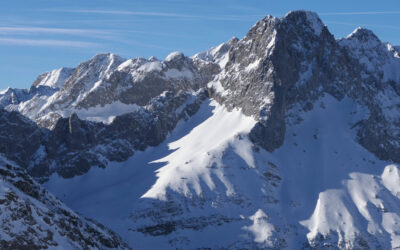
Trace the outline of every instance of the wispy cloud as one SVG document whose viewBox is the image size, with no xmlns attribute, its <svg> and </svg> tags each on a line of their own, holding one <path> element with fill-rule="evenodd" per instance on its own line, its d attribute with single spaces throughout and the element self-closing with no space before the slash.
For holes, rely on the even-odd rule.
<svg viewBox="0 0 400 250">
<path fill-rule="evenodd" d="M 337 15 L 371 15 L 394 14 L 400 14 L 400 11 L 372 11 L 368 12 L 327 12 L 317 13 L 322 16 Z"/>
<path fill-rule="evenodd" d="M 98 30 L 79 29 L 75 29 L 57 28 L 36 27 L 1 27 L 0 25 L 0 32 L 10 33 L 17 32 L 26 32 L 43 33 L 64 34 L 73 34 L 71 35 L 78 34 L 83 34 L 87 33 L 98 34 L 104 34 L 107 32 Z"/>
<path fill-rule="evenodd" d="M 162 12 L 143 12 L 135 11 L 113 10 L 105 10 L 83 9 L 42 9 L 42 11 L 58 12 L 69 13 L 77 13 L 96 14 L 119 15 L 139 16 L 160 17 L 177 18 L 181 19 L 184 18 L 188 20 L 192 19 L 211 20 L 234 21 L 251 21 L 255 18 L 258 18 L 263 15 L 191 15 L 178 13 Z"/>
<path fill-rule="evenodd" d="M 0 44 L 10 45 L 29 46 L 38 46 L 59 47 L 70 47 L 85 48 L 100 47 L 100 44 L 96 43 L 79 41 L 59 40 L 52 40 L 34 39 L 12 38 L 0 38 Z"/>
<path fill-rule="evenodd" d="M 85 13 L 102 14 L 123 15 L 147 16 L 151 16 L 170 17 L 183 17 L 188 18 L 192 17 L 196 17 L 198 16 L 191 15 L 174 13 L 160 12 L 139 12 L 133 11 L 113 10 L 92 10 L 88 9 L 72 10 L 49 9 L 45 10 L 48 11 L 62 12 L 79 13 Z"/>
<path fill-rule="evenodd" d="M 216 20 L 249 21 L 249 19 L 259 18 L 265 16 L 264 14 L 256 14 L 234 15 L 196 15 L 186 14 L 167 12 L 146 12 L 136 11 L 114 10 L 87 9 L 86 9 L 42 9 L 42 11 L 73 13 L 99 14 L 118 15 L 144 16 L 157 17 L 182 18 L 201 19 L 212 20 Z M 319 12 L 318 14 L 322 16 L 350 15 L 379 15 L 400 14 L 400 11 L 394 10 L 396 11 L 364 11 L 342 12 Z M 249 8 L 248 10 L 255 13 L 259 9 L 253 8 Z"/>
<path fill-rule="evenodd" d="M 0 26 L 0 34 L 28 34 L 26 33 L 33 34 L 42 34 L 63 35 L 67 35 L 82 36 L 89 37 L 106 38 L 112 35 L 111 32 L 106 31 L 102 30 L 84 29 L 78 29 L 60 28 L 38 27 L 28 27 L 30 26 L 17 27 L 13 26 L 3 27 Z"/>
</svg>

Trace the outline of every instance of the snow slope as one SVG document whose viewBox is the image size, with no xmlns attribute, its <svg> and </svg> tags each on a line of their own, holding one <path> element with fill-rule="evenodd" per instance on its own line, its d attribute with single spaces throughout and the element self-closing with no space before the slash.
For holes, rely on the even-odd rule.
<svg viewBox="0 0 400 250">
<path fill-rule="evenodd" d="M 119 100 L 110 104 L 107 104 L 103 106 L 98 105 L 87 109 L 66 109 L 58 112 L 63 117 L 69 117 L 71 114 L 76 113 L 80 119 L 85 120 L 99 122 L 106 124 L 110 124 L 115 118 L 117 116 L 139 110 L 141 107 L 135 104 L 129 104 L 121 103 Z"/>
<path fill-rule="evenodd" d="M 201 187 L 203 181 L 209 190 L 214 190 L 217 186 L 210 175 L 216 175 L 220 182 L 224 184 L 227 196 L 234 193 L 232 186 L 224 176 L 220 169 L 213 171 L 213 167 L 222 163 L 213 160 L 214 152 L 222 152 L 234 140 L 234 136 L 241 133 L 248 133 L 256 122 L 253 118 L 244 116 L 238 109 L 231 112 L 227 112 L 225 107 L 218 105 L 215 101 L 210 104 L 216 107 L 213 111 L 213 115 L 205 122 L 194 128 L 189 134 L 174 142 L 169 144 L 169 150 L 176 150 L 164 158 L 154 161 L 155 163 L 168 162 L 168 164 L 157 171 L 157 175 L 158 179 L 151 189 L 144 194 L 141 198 L 149 198 L 166 200 L 167 189 L 183 194 L 188 197 L 203 195 L 205 191 Z M 244 144 L 242 145 L 236 145 L 238 154 L 243 154 L 243 158 L 248 158 L 247 164 L 254 168 L 254 163 L 248 156 L 250 148 Z M 187 166 L 181 166 L 184 161 Z"/>
<path fill-rule="evenodd" d="M 311 231 L 306 235 L 310 241 L 312 246 L 317 247 L 327 246 L 353 249 L 354 248 L 362 247 L 391 249 L 396 249 L 400 247 L 400 238 L 398 234 L 400 219 L 398 209 L 400 205 L 399 184 L 400 179 L 398 166 L 390 165 L 384 169 L 382 175 L 375 175 L 356 172 L 350 174 L 349 179 L 342 181 L 342 187 L 338 189 L 330 189 L 320 193 L 316 207 L 311 218 L 300 223 L 306 227 Z M 323 244 L 319 241 L 319 236 L 326 237 L 327 234 L 332 236 L 325 240 Z M 365 236 L 370 234 L 370 241 L 365 241 Z"/>
<path fill-rule="evenodd" d="M 300 123 L 289 118 L 285 142 L 282 147 L 271 153 L 258 148 L 249 141 L 246 134 L 254 124 L 254 119 L 244 116 L 237 110 L 230 112 L 213 101 L 205 101 L 198 113 L 186 122 L 181 122 L 163 144 L 135 155 L 125 163 L 112 163 L 105 169 L 92 168 L 86 175 L 69 179 L 63 179 L 53 175 L 45 186 L 75 209 L 100 221 L 115 230 L 136 249 L 151 249 L 168 246 L 172 249 L 176 247 L 191 248 L 203 247 L 258 248 L 268 247 L 293 249 L 304 245 L 319 246 L 329 243 L 333 246 L 364 247 L 395 247 L 398 243 L 396 224 L 391 222 L 400 216 L 397 208 L 399 181 L 398 170 L 397 166 L 379 160 L 354 141 L 355 133 L 352 126 L 364 116 L 366 111 L 356 102 L 349 99 L 339 101 L 326 94 L 311 111 L 305 112 L 294 108 L 290 111 L 300 114 L 304 120 Z"/>
</svg>

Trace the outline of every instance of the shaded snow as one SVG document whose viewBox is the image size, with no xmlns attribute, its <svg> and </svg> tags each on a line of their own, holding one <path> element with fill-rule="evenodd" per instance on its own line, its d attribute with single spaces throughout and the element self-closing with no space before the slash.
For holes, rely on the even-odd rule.
<svg viewBox="0 0 400 250">
<path fill-rule="evenodd" d="M 155 71 L 158 72 L 162 70 L 162 62 L 158 61 L 153 61 L 155 62 L 150 62 L 146 63 L 137 69 L 140 71 L 149 72 Z"/>
<path fill-rule="evenodd" d="M 180 71 L 180 70 L 173 68 L 171 69 L 170 69 L 164 73 L 165 75 L 165 77 L 174 79 L 175 78 L 186 78 L 188 79 L 193 78 L 193 74 L 189 69 L 185 68 Z"/>
<path fill-rule="evenodd" d="M 140 106 L 133 104 L 127 104 L 117 101 L 110 104 L 107 104 L 103 106 L 98 105 L 94 107 L 90 107 L 89 109 L 78 109 L 68 110 L 62 113 L 63 116 L 66 117 L 73 113 L 76 113 L 80 119 L 93 121 L 97 122 L 101 122 L 107 124 L 111 123 L 115 117 L 123 114 L 133 112 L 139 110 Z"/>
</svg>

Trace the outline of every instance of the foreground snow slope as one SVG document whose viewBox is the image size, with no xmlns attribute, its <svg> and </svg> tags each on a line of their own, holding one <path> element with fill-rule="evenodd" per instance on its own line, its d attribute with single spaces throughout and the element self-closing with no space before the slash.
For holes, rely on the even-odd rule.
<svg viewBox="0 0 400 250">
<path fill-rule="evenodd" d="M 125 163 L 112 163 L 105 169 L 92 168 L 86 175 L 64 180 L 54 174 L 45 185 L 74 209 L 100 221 L 118 232 L 136 249 L 152 249 L 163 246 L 190 248 L 204 247 L 255 248 L 298 248 L 306 245 L 317 246 L 327 245 L 342 247 L 377 247 L 390 248 L 398 245 L 396 222 L 399 215 L 397 194 L 400 180 L 397 167 L 379 160 L 354 141 L 355 134 L 351 127 L 364 115 L 365 109 L 350 99 L 339 101 L 328 95 L 318 100 L 313 110 L 306 112 L 293 108 L 290 112 L 297 112 L 304 120 L 300 123 L 289 119 L 284 145 L 272 153 L 263 150 L 252 144 L 246 134 L 254 124 L 254 120 L 241 114 L 237 109 L 231 112 L 213 101 L 205 101 L 198 112 L 186 122 L 181 122 L 164 143 L 137 154 Z"/>
</svg>

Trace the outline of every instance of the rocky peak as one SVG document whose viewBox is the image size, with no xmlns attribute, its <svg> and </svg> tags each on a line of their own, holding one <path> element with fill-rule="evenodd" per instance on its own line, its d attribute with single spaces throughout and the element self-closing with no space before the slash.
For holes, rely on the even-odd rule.
<svg viewBox="0 0 400 250">
<path fill-rule="evenodd" d="M 215 47 L 213 47 L 205 51 L 196 54 L 191 58 L 196 59 L 200 59 L 205 61 L 214 62 L 220 65 L 221 68 L 224 68 L 225 65 L 227 60 L 226 59 L 227 54 L 230 48 L 238 42 L 240 40 L 236 37 L 232 37 L 228 42 L 225 42 Z"/>
<path fill-rule="evenodd" d="M 0 95 L 2 95 L 6 93 L 11 90 L 11 87 L 8 86 L 7 88 L 1 91 L 0 90 Z"/>
<path fill-rule="evenodd" d="M 93 82 L 93 80 L 97 80 L 104 77 L 110 73 L 123 62 L 126 60 L 122 58 L 121 57 L 111 53 L 107 53 L 105 54 L 99 54 L 95 56 L 91 59 L 79 65 L 75 73 L 79 73 L 84 76 L 87 74 L 92 74 L 95 79 L 91 79 Z"/>
<path fill-rule="evenodd" d="M 371 50 L 379 50 L 377 52 L 383 56 L 386 50 L 387 50 L 383 44 L 379 39 L 372 31 L 365 28 L 358 27 L 350 34 L 345 38 L 340 39 L 339 42 L 342 46 L 348 48 L 350 53 L 358 57 L 366 51 Z M 376 57 L 378 56 L 373 56 Z"/>
<path fill-rule="evenodd" d="M 95 56 L 89 60 L 80 64 L 74 72 L 74 76 L 71 80 L 66 83 L 71 85 L 77 77 L 81 79 L 82 77 L 91 77 L 87 80 L 94 81 L 98 80 L 104 77 L 108 74 L 124 61 L 124 59 L 114 54 L 110 53 L 104 54 L 99 54 Z"/>
<path fill-rule="evenodd" d="M 156 58 L 158 57 L 152 56 L 150 56 L 148 60 L 149 61 L 151 62 L 160 61 Z"/>
<path fill-rule="evenodd" d="M 164 62 L 167 66 L 169 68 L 174 68 L 179 70 L 179 71 L 184 68 L 187 63 L 187 59 L 182 52 L 172 52 L 165 58 Z"/>
<path fill-rule="evenodd" d="M 358 27 L 350 34 L 345 38 L 351 40 L 356 40 L 361 43 L 366 43 L 371 44 L 371 43 L 376 45 L 381 44 L 381 42 L 379 38 L 370 30 L 365 28 L 359 27 Z"/>
<path fill-rule="evenodd" d="M 10 87 L 5 88 L 7 89 L 1 91 L 0 94 L 1 95 L 11 94 L 12 93 L 14 89 Z"/>
<path fill-rule="evenodd" d="M 252 39 L 262 40 L 262 34 L 271 35 L 278 35 L 277 32 L 282 33 L 296 32 L 297 35 L 299 35 L 311 33 L 318 36 L 321 34 L 325 27 L 325 26 L 320 19 L 316 13 L 308 11 L 299 10 L 297 11 L 292 11 L 288 13 L 282 18 L 278 18 L 268 15 L 256 23 L 249 31 L 246 36 L 243 40 L 254 40 Z M 309 37 L 301 37 L 304 39 Z"/>
<path fill-rule="evenodd" d="M 400 75 L 396 69 L 400 65 L 399 54 L 394 47 L 387 43 L 383 43 L 371 30 L 359 27 L 346 37 L 338 40 L 338 44 L 343 47 L 352 58 L 357 61 L 363 66 L 361 70 L 365 71 L 364 78 L 368 75 L 372 75 L 376 78 L 381 78 L 385 81 L 391 80 L 396 81 L 400 81 Z"/>
<path fill-rule="evenodd" d="M 34 87 L 43 86 L 47 86 L 53 88 L 60 88 L 64 85 L 66 81 L 73 73 L 75 69 L 73 68 L 63 68 L 65 67 L 48 72 L 44 73 L 38 76 L 37 78 L 32 85 Z"/>
<path fill-rule="evenodd" d="M 185 57 L 183 53 L 181 52 L 175 51 L 177 52 L 173 52 L 168 55 L 165 59 L 165 61 L 170 62 L 179 61 L 185 59 Z"/>
<path fill-rule="evenodd" d="M 96 63 L 100 62 L 102 64 L 108 64 L 111 62 L 115 62 L 122 61 L 126 60 L 117 55 L 112 53 L 101 53 L 94 56 L 94 57 L 87 61 L 87 62 L 92 63 Z"/>
<path fill-rule="evenodd" d="M 331 73 L 324 75 L 319 72 L 323 70 L 329 72 L 331 65 L 321 66 L 328 60 L 337 61 L 336 54 L 337 47 L 335 39 L 329 32 L 315 13 L 304 11 L 294 11 L 289 13 L 284 17 L 279 19 L 271 16 L 267 16 L 255 24 L 250 30 L 245 37 L 229 50 L 229 58 L 224 71 L 215 81 L 209 84 L 213 96 L 230 108 L 241 107 L 245 114 L 254 116 L 261 121 L 256 127 L 254 138 L 264 138 L 262 142 L 267 142 L 271 145 L 263 145 L 265 149 L 272 150 L 282 144 L 285 131 L 285 111 L 287 106 L 298 100 L 294 95 L 306 99 L 315 94 L 310 91 L 308 84 L 303 85 L 309 90 L 304 90 L 305 94 L 299 95 L 300 90 L 294 86 L 308 82 L 315 88 L 322 83 L 332 82 L 334 77 L 341 77 Z"/>
<path fill-rule="evenodd" d="M 322 22 L 319 17 L 315 12 L 300 10 L 296 11 L 292 11 L 286 14 L 284 18 L 282 18 L 282 22 L 284 22 L 290 25 L 296 26 L 297 29 L 300 26 L 309 30 L 315 33 L 316 35 L 320 35 L 325 26 Z"/>
<path fill-rule="evenodd" d="M 81 100 L 85 95 L 85 93 L 92 91 L 103 81 L 125 60 L 118 56 L 114 54 L 110 53 L 104 54 L 99 54 L 95 56 L 91 59 L 78 65 L 74 72 L 68 79 L 64 85 L 61 89 L 61 91 L 56 93 L 54 97 L 54 102 L 49 104 L 50 108 L 56 105 L 60 105 L 60 107 L 73 106 L 78 105 Z"/>
<path fill-rule="evenodd" d="M 8 87 L 7 89 L 2 91 L 0 94 L 0 107 L 4 107 L 11 104 L 11 105 L 15 105 L 20 103 L 20 102 L 25 100 L 27 95 L 28 95 L 28 91 L 25 89 L 16 89 Z"/>
</svg>

